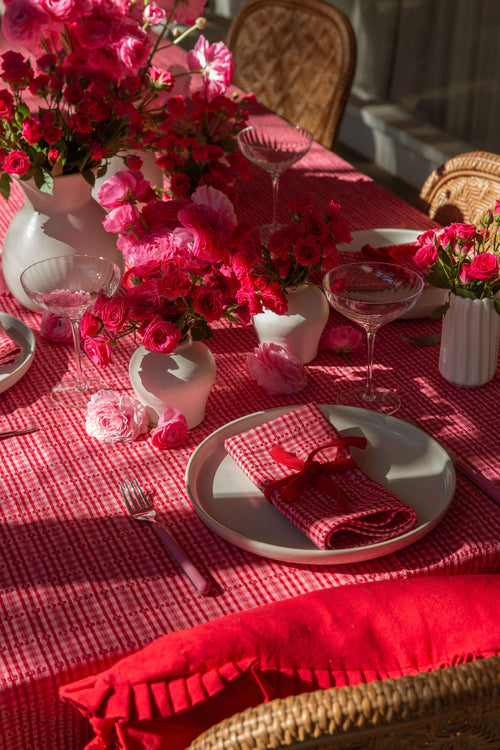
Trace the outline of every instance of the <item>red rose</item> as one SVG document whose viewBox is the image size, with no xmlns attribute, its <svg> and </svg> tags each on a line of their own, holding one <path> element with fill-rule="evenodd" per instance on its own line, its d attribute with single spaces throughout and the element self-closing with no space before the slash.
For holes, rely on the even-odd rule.
<svg viewBox="0 0 500 750">
<path fill-rule="evenodd" d="M 174 324 L 161 318 L 157 317 L 148 324 L 143 333 L 143 345 L 148 350 L 161 353 L 170 353 L 175 350 L 181 337 L 181 330 Z"/>
<path fill-rule="evenodd" d="M 123 297 L 113 297 L 103 304 L 99 311 L 99 315 L 106 329 L 113 331 L 120 331 L 128 320 L 129 314 L 129 310 L 126 299 Z"/>
<path fill-rule="evenodd" d="M 2 78 L 9 83 L 17 84 L 22 83 L 27 84 L 33 77 L 33 71 L 29 62 L 20 53 L 9 50 L 1 56 L 3 61 Z"/>
<path fill-rule="evenodd" d="M 90 312 L 86 311 L 83 314 L 80 325 L 80 331 L 83 338 L 91 337 L 96 335 L 99 331 L 101 327 L 101 324 L 98 318 Z"/>
<path fill-rule="evenodd" d="M 79 112 L 75 114 L 69 118 L 68 123 L 69 127 L 73 128 L 77 133 L 87 134 L 92 132 L 92 122 L 90 118 L 87 114 Z"/>
<path fill-rule="evenodd" d="M 7 173 L 22 176 L 28 172 L 31 167 L 31 163 L 29 158 L 23 151 L 17 150 L 13 150 L 7 157 L 3 165 L 3 168 Z"/>
<path fill-rule="evenodd" d="M 11 119 L 13 112 L 13 98 L 10 92 L 4 88 L 0 92 L 0 118 Z"/>
<path fill-rule="evenodd" d="M 193 304 L 195 311 L 204 317 L 209 323 L 214 321 L 220 319 L 223 313 L 223 298 L 220 290 L 202 286 L 204 287 L 196 287 L 193 294 Z"/>
<path fill-rule="evenodd" d="M 42 124 L 42 135 L 45 140 L 50 144 L 54 144 L 63 137 L 64 134 L 61 128 L 49 122 L 47 122 Z"/>
<path fill-rule="evenodd" d="M 34 145 L 39 141 L 42 136 L 42 126 L 39 120 L 31 117 L 27 117 L 24 121 L 22 125 L 22 133 L 23 137 L 27 140 L 30 145 Z"/>
</svg>

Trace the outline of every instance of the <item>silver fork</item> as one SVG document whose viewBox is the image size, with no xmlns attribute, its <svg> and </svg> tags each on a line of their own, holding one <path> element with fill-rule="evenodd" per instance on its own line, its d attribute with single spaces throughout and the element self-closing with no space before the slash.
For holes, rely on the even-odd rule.
<svg viewBox="0 0 500 750">
<path fill-rule="evenodd" d="M 132 479 L 123 483 L 119 482 L 119 487 L 128 511 L 135 520 L 151 522 L 158 536 L 179 566 L 189 579 L 197 591 L 204 595 L 208 595 L 212 584 L 207 580 L 168 530 L 156 521 L 156 510 L 136 480 Z"/>
</svg>

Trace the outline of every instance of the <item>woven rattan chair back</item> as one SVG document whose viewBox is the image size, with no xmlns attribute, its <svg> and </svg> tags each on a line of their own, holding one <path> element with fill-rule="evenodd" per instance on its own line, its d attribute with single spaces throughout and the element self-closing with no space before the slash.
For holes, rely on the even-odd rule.
<svg viewBox="0 0 500 750">
<path fill-rule="evenodd" d="M 477 223 L 489 208 L 493 209 L 497 199 L 500 199 L 500 155 L 479 151 L 460 154 L 452 158 L 431 173 L 421 189 L 417 207 L 440 224 L 446 225 L 452 222 Z"/>
<path fill-rule="evenodd" d="M 252 92 L 260 103 L 290 122 L 310 130 L 318 142 L 331 149 L 336 140 L 353 80 L 356 61 L 356 42 L 350 22 L 343 12 L 324 0 L 249 0 L 237 13 L 228 31 L 227 44 L 234 57 L 234 83 L 247 92 Z"/>
<path fill-rule="evenodd" d="M 340 688 L 333 688 L 272 701 L 247 710 L 216 725 L 201 735 L 190 745 L 189 750 L 268 750 L 279 748 L 346 750 L 414 750 L 422 748 L 437 750 L 498 750 L 500 746 L 500 657 L 493 657 L 417 675 Z"/>
</svg>

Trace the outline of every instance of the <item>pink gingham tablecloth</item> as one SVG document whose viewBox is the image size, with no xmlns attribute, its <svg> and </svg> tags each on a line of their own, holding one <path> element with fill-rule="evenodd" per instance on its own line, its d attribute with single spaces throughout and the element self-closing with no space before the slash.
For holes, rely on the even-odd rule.
<svg viewBox="0 0 500 750">
<path fill-rule="evenodd" d="M 259 410 L 298 403 L 297 397 L 268 396 L 248 375 L 245 356 L 258 343 L 252 327 L 219 328 L 209 343 L 217 362 L 217 377 L 208 402 L 206 418 L 180 448 L 161 453 L 146 439 L 129 444 L 103 445 L 85 435 L 84 415 L 76 410 L 52 407 L 49 390 L 73 364 L 71 346 L 48 342 L 39 335 L 39 317 L 21 308 L 4 290 L 0 298 L 0 309 L 21 319 L 36 332 L 37 350 L 33 365 L 21 381 L 0 395 L 0 430 L 38 423 L 42 429 L 26 437 L 0 441 L 0 682 L 1 750 L 76 750 L 91 738 L 88 723 L 56 695 L 59 686 L 103 669 L 169 631 L 192 626 L 223 615 L 322 588 L 388 578 L 499 571 L 500 565 L 500 508 L 467 480 L 458 475 L 455 497 L 445 517 L 431 533 L 410 547 L 379 559 L 356 564 L 318 566 L 285 564 L 248 553 L 212 533 L 194 513 L 185 491 L 184 472 L 193 450 L 209 434 L 231 420 Z M 499 374 L 483 388 L 463 390 L 449 385 L 438 375 L 438 346 L 417 347 L 407 339 L 438 332 L 438 321 L 394 321 L 379 333 L 375 348 L 375 377 L 401 390 L 403 403 L 399 416 L 413 419 L 492 480 L 500 482 L 498 433 L 493 422 L 500 395 Z M 282 176 L 281 200 L 312 193 L 319 208 L 333 198 L 343 205 L 343 214 L 353 230 L 380 226 L 427 228 L 430 220 L 315 143 L 308 156 Z M 220 590 L 211 598 L 200 597 L 172 562 L 152 532 L 127 518 L 118 490 L 118 481 L 135 476 L 146 490 L 153 490 L 159 514 L 196 562 L 214 578 Z M 300 395 L 299 403 L 335 403 L 338 392 L 349 381 L 360 381 L 365 375 L 365 350 L 353 352 L 347 365 L 342 358 L 323 349 L 308 367 L 308 385 Z M 271 205 L 269 179 L 254 168 L 251 181 L 242 185 L 238 211 L 240 223 L 268 223 Z M 106 375 L 116 388 L 129 389 L 127 366 L 133 343 L 124 341 Z M 0 207 L 0 231 L 3 236 L 16 205 L 14 200 Z M 328 327 L 346 323 L 335 313 L 331 314 Z"/>
</svg>

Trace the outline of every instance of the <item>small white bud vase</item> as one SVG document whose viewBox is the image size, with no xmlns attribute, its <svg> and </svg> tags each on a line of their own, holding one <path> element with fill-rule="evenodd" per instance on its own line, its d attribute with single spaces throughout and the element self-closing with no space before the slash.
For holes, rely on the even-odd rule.
<svg viewBox="0 0 500 750">
<path fill-rule="evenodd" d="M 149 351 L 141 346 L 134 352 L 129 363 L 129 376 L 132 387 L 137 397 L 148 409 L 151 421 L 156 422 L 167 407 L 178 410 L 186 418 L 188 429 L 192 429 L 201 423 L 205 416 L 206 404 L 215 379 L 216 371 L 215 357 L 205 343 L 188 340 L 179 345 L 175 351 L 170 354 L 165 354 Z"/>
<path fill-rule="evenodd" d="M 32 180 L 17 182 L 25 197 L 25 202 L 12 219 L 4 240 L 1 259 L 4 279 L 11 294 L 26 308 L 39 311 L 37 304 L 29 299 L 20 283 L 20 275 L 30 265 L 50 257 L 80 254 L 105 257 L 124 269 L 124 259 L 122 253 L 118 250 L 115 236 L 106 231 L 101 224 L 107 212 L 91 197 L 91 187 L 80 173 L 57 176 L 54 180 L 53 194 L 42 193 Z"/>
<path fill-rule="evenodd" d="M 286 290 L 286 294 L 288 301 L 288 312 L 283 315 L 279 315 L 267 309 L 253 316 L 252 322 L 260 343 L 273 343 L 284 348 L 304 364 L 311 362 L 316 357 L 321 336 L 329 316 L 329 304 L 323 291 L 315 285 L 309 284 L 302 284 L 295 288 Z"/>
<path fill-rule="evenodd" d="M 496 311 L 491 299 L 468 299 L 450 293 L 450 305 L 443 319 L 439 364 L 439 371 L 446 380 L 455 385 L 463 387 L 479 387 L 492 379 L 496 371 L 500 336 L 500 317 Z"/>
</svg>

